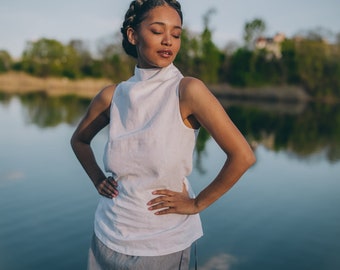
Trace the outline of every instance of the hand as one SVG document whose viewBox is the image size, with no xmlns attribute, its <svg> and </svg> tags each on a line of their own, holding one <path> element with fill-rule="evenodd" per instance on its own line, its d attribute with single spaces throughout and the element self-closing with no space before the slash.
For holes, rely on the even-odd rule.
<svg viewBox="0 0 340 270">
<path fill-rule="evenodd" d="M 157 215 L 172 214 L 172 213 L 181 214 L 194 214 L 199 213 L 195 204 L 195 199 L 190 198 L 185 185 L 183 182 L 183 188 L 182 192 L 175 192 L 167 189 L 159 190 L 152 192 L 153 195 L 161 195 L 153 199 L 146 204 L 149 206 L 148 210 L 154 210 L 163 209 L 154 213 Z"/>
<path fill-rule="evenodd" d="M 117 188 L 118 184 L 116 180 L 115 181 L 113 177 L 109 177 L 100 182 L 96 187 L 100 195 L 104 196 L 111 199 L 116 197 L 118 196 L 118 192 Z"/>
</svg>

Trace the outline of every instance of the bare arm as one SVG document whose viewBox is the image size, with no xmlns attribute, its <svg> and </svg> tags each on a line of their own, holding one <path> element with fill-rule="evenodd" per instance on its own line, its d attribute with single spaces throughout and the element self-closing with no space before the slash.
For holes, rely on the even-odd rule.
<svg viewBox="0 0 340 270">
<path fill-rule="evenodd" d="M 205 189 L 202 190 L 195 199 L 188 199 L 185 191 L 178 193 L 167 190 L 158 190 L 153 193 L 160 196 L 149 202 L 150 210 L 160 210 L 155 214 L 167 214 L 171 213 L 190 214 L 198 213 L 205 209 L 217 200 L 224 194 L 229 191 L 232 187 L 255 161 L 255 157 L 248 143 L 233 123 L 223 108 L 218 101 L 201 81 L 193 78 L 186 78 L 182 80 L 180 87 L 181 98 L 180 98 L 182 118 L 189 123 L 199 122 L 211 135 L 226 154 L 227 158 L 223 166 L 218 174 Z"/>
<path fill-rule="evenodd" d="M 102 195 L 111 198 L 117 195 L 116 187 L 116 183 L 112 178 L 107 178 L 97 163 L 92 149 L 90 144 L 95 135 L 106 126 L 109 124 L 109 114 L 111 101 L 115 86 L 109 86 L 100 91 L 99 93 L 92 101 L 84 117 L 79 124 L 74 133 L 71 139 L 71 146 L 76 156 L 98 191 Z"/>
</svg>

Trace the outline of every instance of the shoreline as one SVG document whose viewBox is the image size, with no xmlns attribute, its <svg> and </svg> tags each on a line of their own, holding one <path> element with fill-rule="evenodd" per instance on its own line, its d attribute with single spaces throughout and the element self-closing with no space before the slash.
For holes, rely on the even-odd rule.
<svg viewBox="0 0 340 270">
<path fill-rule="evenodd" d="M 78 80 L 71 80 L 67 78 L 53 78 L 55 77 L 42 78 L 34 77 L 30 75 L 23 72 L 15 72 L 11 71 L 6 73 L 0 74 L 0 92 L 11 94 L 22 94 L 38 92 L 43 92 L 51 96 L 55 96 L 76 95 L 80 97 L 92 98 L 104 87 L 113 83 L 108 79 L 102 79 L 86 78 Z"/>
<path fill-rule="evenodd" d="M 92 98 L 104 87 L 114 83 L 108 79 L 102 78 L 103 79 L 87 78 L 76 80 L 71 80 L 67 78 L 52 78 L 54 77 L 42 78 L 35 77 L 23 72 L 16 72 L 13 71 L 0 74 L 0 92 L 11 94 L 21 94 L 39 92 L 43 92 L 51 96 L 57 96 L 74 95 L 87 98 Z M 300 86 L 274 86 L 252 87 L 247 87 L 243 88 L 231 86 L 227 84 L 219 84 L 217 85 L 208 85 L 208 87 L 213 94 L 219 99 L 230 99 L 242 101 L 269 101 L 292 102 L 307 102 L 313 100 Z"/>
</svg>

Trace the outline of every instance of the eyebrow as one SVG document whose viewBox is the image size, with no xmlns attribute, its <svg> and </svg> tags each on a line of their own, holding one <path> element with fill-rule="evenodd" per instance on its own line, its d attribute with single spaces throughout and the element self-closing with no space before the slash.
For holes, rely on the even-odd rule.
<svg viewBox="0 0 340 270">
<path fill-rule="evenodd" d="M 153 22 L 149 24 L 150 26 L 155 24 L 163 26 L 167 25 L 163 22 Z M 176 24 L 173 28 L 174 28 L 182 30 L 182 27 L 177 25 Z"/>
</svg>

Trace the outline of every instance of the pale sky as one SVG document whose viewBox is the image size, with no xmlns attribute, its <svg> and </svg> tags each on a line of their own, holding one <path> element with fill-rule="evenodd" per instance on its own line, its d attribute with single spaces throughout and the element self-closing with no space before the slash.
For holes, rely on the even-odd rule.
<svg viewBox="0 0 340 270">
<path fill-rule="evenodd" d="M 0 0 L 0 49 L 5 49 L 14 57 L 20 56 L 24 49 L 27 41 L 33 41 L 43 37 L 56 39 L 66 44 L 72 39 L 80 39 L 94 43 L 101 39 L 119 31 L 124 15 L 131 0 L 60 0 L 56 1 L 36 0 Z M 223 47 L 230 41 L 236 41 L 242 45 L 242 34 L 245 23 L 255 18 L 260 18 L 264 20 L 267 26 L 266 36 L 271 36 L 278 32 L 284 32 L 289 38 L 301 30 L 309 30 L 321 27 L 328 29 L 335 33 L 340 33 L 340 0 L 287 0 L 283 1 L 275 0 L 181 0 L 184 17 L 184 26 L 194 31 L 201 32 L 203 25 L 203 15 L 211 8 L 215 8 L 218 12 L 212 15 L 210 25 L 214 31 L 213 37 L 214 41 L 218 46 Z"/>
</svg>

